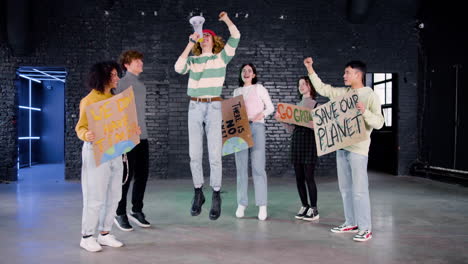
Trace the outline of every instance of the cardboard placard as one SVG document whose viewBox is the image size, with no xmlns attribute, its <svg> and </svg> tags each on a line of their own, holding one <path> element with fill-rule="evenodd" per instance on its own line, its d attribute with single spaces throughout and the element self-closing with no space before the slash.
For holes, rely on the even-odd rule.
<svg viewBox="0 0 468 264">
<path fill-rule="evenodd" d="M 344 95 L 336 98 L 323 105 L 319 106 L 312 110 L 312 115 L 314 123 L 314 131 L 316 142 L 317 154 L 320 156 L 349 146 L 367 139 L 366 138 L 366 130 L 364 121 L 361 112 L 356 108 L 356 104 L 358 101 L 358 95 L 356 91 L 352 90 Z"/>
<path fill-rule="evenodd" d="M 223 156 L 227 155 L 247 149 L 254 145 L 253 139 L 248 119 L 243 96 L 241 95 L 222 101 L 222 126 L 223 152 Z"/>
<path fill-rule="evenodd" d="M 86 113 L 88 121 L 88 129 L 93 132 L 95 136 L 95 141 L 93 142 L 94 158 L 97 166 L 118 156 L 128 152 L 140 142 L 137 116 L 134 95 L 132 86 L 121 93 L 110 98 L 90 105 L 86 109 Z"/>
<path fill-rule="evenodd" d="M 309 108 L 299 106 L 291 104 L 283 103 L 278 103 L 277 110 L 279 117 L 275 119 L 280 122 L 288 123 L 306 127 L 313 128 L 313 120 L 311 114 L 311 109 Z"/>
</svg>

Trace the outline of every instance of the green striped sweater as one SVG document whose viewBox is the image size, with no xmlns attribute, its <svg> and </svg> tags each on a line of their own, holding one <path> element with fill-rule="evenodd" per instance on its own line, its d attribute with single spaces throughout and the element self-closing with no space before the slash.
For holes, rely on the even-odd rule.
<svg viewBox="0 0 468 264">
<path fill-rule="evenodd" d="M 230 62 L 234 55 L 240 39 L 240 33 L 235 25 L 229 26 L 230 36 L 223 50 L 217 54 L 202 54 L 199 56 L 190 56 L 186 58 L 179 57 L 174 67 L 176 72 L 180 74 L 186 74 L 189 72 L 188 88 L 187 92 L 188 96 L 194 97 L 205 96 L 220 96 L 224 83 L 226 72 L 226 65 Z"/>
</svg>

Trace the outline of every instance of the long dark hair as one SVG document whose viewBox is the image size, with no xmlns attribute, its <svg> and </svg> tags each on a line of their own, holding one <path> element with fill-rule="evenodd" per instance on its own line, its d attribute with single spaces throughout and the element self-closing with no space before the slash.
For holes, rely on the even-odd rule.
<svg viewBox="0 0 468 264">
<path fill-rule="evenodd" d="M 310 92 L 311 98 L 315 100 L 317 95 L 317 93 L 314 86 L 312 84 L 308 76 L 303 76 L 299 78 L 298 82 L 298 84 L 300 80 L 304 80 L 309 86 L 310 88 Z M 300 92 L 298 88 L 298 93 L 299 99 L 302 99 L 303 96 Z"/>
<path fill-rule="evenodd" d="M 242 79 L 242 71 L 244 67 L 248 65 L 249 66 L 252 68 L 253 72 L 256 76 L 252 79 L 252 84 L 256 84 L 258 80 L 257 77 L 257 71 L 255 66 L 251 63 L 246 63 L 241 66 L 239 74 L 239 86 L 242 87 L 244 86 L 244 81 Z"/>
<path fill-rule="evenodd" d="M 121 71 L 120 67 L 118 63 L 114 61 L 102 61 L 104 62 L 99 62 L 93 65 L 90 70 L 88 76 L 87 80 L 87 84 L 88 88 L 96 90 L 101 93 L 104 93 L 106 85 L 110 82 L 112 77 L 111 72 L 115 69 L 119 75 L 121 75 Z"/>
</svg>

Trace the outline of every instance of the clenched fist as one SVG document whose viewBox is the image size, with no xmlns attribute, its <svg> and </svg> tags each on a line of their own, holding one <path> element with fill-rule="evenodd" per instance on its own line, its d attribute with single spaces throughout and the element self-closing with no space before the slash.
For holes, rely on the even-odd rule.
<svg viewBox="0 0 468 264">
<path fill-rule="evenodd" d="M 304 59 L 304 65 L 307 67 L 311 67 L 313 63 L 313 59 L 310 57 L 308 57 Z"/>
<path fill-rule="evenodd" d="M 226 21 L 224 20 L 228 19 L 228 17 L 227 12 L 223 11 L 219 14 L 219 21 Z"/>
</svg>

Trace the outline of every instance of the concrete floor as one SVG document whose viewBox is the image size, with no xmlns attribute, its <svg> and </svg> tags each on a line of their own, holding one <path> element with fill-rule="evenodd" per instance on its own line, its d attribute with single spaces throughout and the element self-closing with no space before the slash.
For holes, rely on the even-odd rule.
<svg viewBox="0 0 468 264">
<path fill-rule="evenodd" d="M 342 204 L 335 177 L 318 177 L 320 221 L 307 223 L 293 218 L 300 205 L 293 178 L 269 179 L 269 218 L 264 222 L 256 220 L 257 208 L 251 205 L 246 211 L 247 219 L 235 219 L 236 199 L 234 179 L 225 179 L 223 183 L 223 204 L 221 217 L 216 221 L 209 221 L 208 213 L 211 202 L 211 191 L 204 189 L 208 199 L 200 216 L 191 218 L 189 211 L 192 194 L 191 180 L 151 180 L 147 187 L 145 212 L 153 227 L 146 229 L 136 227 L 134 232 L 123 232 L 115 228 L 112 233 L 126 244 L 123 248 L 106 248 L 100 253 L 89 253 L 79 248 L 82 200 L 80 182 L 64 182 L 57 175 L 63 177 L 63 165 L 41 165 L 34 168 L 22 170 L 19 183 L 0 184 L 0 263 L 171 263 L 404 263 L 468 263 L 468 188 L 412 177 L 400 177 L 370 172 L 370 180 L 374 238 L 366 243 L 352 242 L 352 234 L 332 234 L 330 228 L 343 222 Z"/>
</svg>

